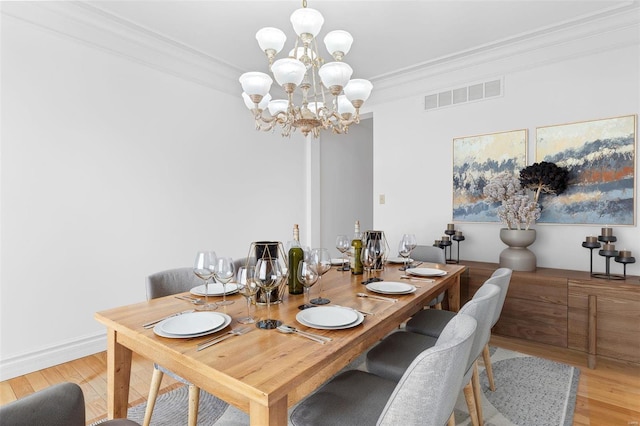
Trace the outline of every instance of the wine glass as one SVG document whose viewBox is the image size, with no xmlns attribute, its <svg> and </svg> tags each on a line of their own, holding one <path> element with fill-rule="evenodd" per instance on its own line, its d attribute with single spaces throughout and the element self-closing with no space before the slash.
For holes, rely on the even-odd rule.
<svg viewBox="0 0 640 426">
<path fill-rule="evenodd" d="M 242 266 L 238 268 L 237 279 L 236 278 L 239 293 L 246 298 L 247 304 L 247 310 L 248 314 L 247 317 L 237 319 L 239 323 L 246 324 L 255 323 L 255 319 L 251 315 L 251 303 L 253 298 L 257 292 L 258 288 L 255 278 L 255 266 Z"/>
<path fill-rule="evenodd" d="M 257 260 L 255 270 L 254 279 L 256 283 L 265 293 L 267 308 L 267 318 L 259 321 L 256 325 L 258 328 L 267 329 L 275 329 L 283 323 L 279 320 L 271 319 L 270 304 L 272 290 L 278 287 L 286 277 L 286 274 L 283 267 L 276 258 L 265 257 Z"/>
<path fill-rule="evenodd" d="M 232 258 L 226 257 L 221 257 L 217 259 L 214 270 L 214 276 L 216 280 L 222 283 L 223 287 L 223 299 L 221 302 L 217 302 L 218 306 L 223 306 L 232 304 L 235 302 L 232 300 L 226 300 L 226 286 L 229 281 L 234 277 L 235 270 L 235 266 Z"/>
<path fill-rule="evenodd" d="M 399 269 L 403 272 L 409 268 L 409 258 L 413 249 L 415 248 L 417 244 L 415 234 L 404 234 L 400 241 L 398 249 L 399 254 L 405 259 L 405 265 Z"/>
<path fill-rule="evenodd" d="M 330 303 L 329 299 L 323 297 L 323 290 L 321 278 L 323 274 L 330 270 L 331 266 L 331 260 L 329 251 L 324 248 L 316 248 L 311 251 L 310 257 L 311 267 L 318 273 L 319 295 L 317 298 L 311 300 L 311 303 L 317 305 L 322 305 Z"/>
<path fill-rule="evenodd" d="M 204 281 L 205 293 L 205 303 L 199 306 L 198 309 L 208 311 L 217 309 L 217 305 L 208 303 L 208 284 L 210 279 L 214 276 L 215 268 L 217 261 L 217 257 L 215 251 L 199 251 L 196 256 L 193 269 L 195 275 L 202 279 Z"/>
<path fill-rule="evenodd" d="M 372 269 L 382 269 L 384 264 L 384 260 L 386 253 L 386 247 L 383 240 L 378 239 L 374 238 L 370 238 L 365 246 L 368 250 L 367 251 L 367 256 L 372 258 L 372 264 L 370 268 L 370 276 Z M 374 276 L 369 278 L 368 282 L 373 282 L 382 281 L 382 279 Z"/>
<path fill-rule="evenodd" d="M 373 244 L 367 243 L 361 250 L 361 262 L 363 266 L 363 269 L 367 272 L 366 276 L 366 280 L 361 283 L 367 285 L 372 282 L 370 277 L 371 273 L 371 269 L 375 261 L 376 256 L 373 248 Z"/>
<path fill-rule="evenodd" d="M 342 253 L 343 257 L 342 267 L 337 269 L 340 271 L 348 271 L 350 270 L 345 254 L 350 250 L 351 246 L 351 242 L 346 235 L 341 234 L 337 236 L 336 241 L 336 248 Z"/>
<path fill-rule="evenodd" d="M 297 308 L 301 309 L 301 310 L 314 307 L 314 305 L 310 304 L 310 288 L 317 282 L 319 275 L 309 262 L 302 260 L 299 264 L 297 271 L 297 277 L 304 287 L 305 295 L 305 303 Z"/>
</svg>

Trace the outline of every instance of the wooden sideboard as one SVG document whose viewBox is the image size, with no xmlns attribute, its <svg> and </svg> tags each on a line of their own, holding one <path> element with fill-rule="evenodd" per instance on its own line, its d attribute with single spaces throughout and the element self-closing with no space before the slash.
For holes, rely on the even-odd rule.
<svg viewBox="0 0 640 426">
<path fill-rule="evenodd" d="M 628 275 L 626 280 L 609 280 L 592 278 L 588 272 L 545 268 L 538 268 L 531 272 L 514 272 L 500 318 L 493 330 L 495 334 L 523 339 L 584 352 L 587 356 L 589 367 L 594 368 L 597 355 L 640 364 L 640 277 Z M 499 266 L 494 263 L 460 261 L 468 267 L 467 290 L 462 292 L 463 301 L 468 300 Z"/>
</svg>

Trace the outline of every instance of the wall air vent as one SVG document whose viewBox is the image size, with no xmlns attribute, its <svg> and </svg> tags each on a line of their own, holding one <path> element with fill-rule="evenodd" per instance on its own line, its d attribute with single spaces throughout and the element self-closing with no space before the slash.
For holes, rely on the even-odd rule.
<svg viewBox="0 0 640 426">
<path fill-rule="evenodd" d="M 503 78 L 501 77 L 482 82 L 477 82 L 464 86 L 445 90 L 441 90 L 431 94 L 425 95 L 424 100 L 424 110 L 432 110 L 466 103 L 488 99 L 502 96 L 503 92 Z"/>
</svg>

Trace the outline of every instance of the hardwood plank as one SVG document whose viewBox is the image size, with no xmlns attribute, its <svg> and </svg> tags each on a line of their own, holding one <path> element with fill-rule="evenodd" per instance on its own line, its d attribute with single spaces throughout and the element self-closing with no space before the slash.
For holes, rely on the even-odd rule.
<svg viewBox="0 0 640 426">
<path fill-rule="evenodd" d="M 17 398 L 13 390 L 9 381 L 2 381 L 0 384 L 0 406 L 16 400 Z"/>
</svg>

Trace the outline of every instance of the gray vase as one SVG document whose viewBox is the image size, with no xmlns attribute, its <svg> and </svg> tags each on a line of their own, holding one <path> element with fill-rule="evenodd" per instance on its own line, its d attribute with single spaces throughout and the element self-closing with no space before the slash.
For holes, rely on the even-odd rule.
<svg viewBox="0 0 640 426">
<path fill-rule="evenodd" d="M 499 261 L 500 267 L 504 267 L 509 268 L 515 271 L 534 271 L 536 268 L 536 257 L 534 253 L 530 251 L 527 247 L 535 242 L 536 236 L 536 231 L 532 229 L 526 230 L 511 230 L 503 227 L 500 231 L 500 240 L 509 247 L 501 252 Z"/>
</svg>

